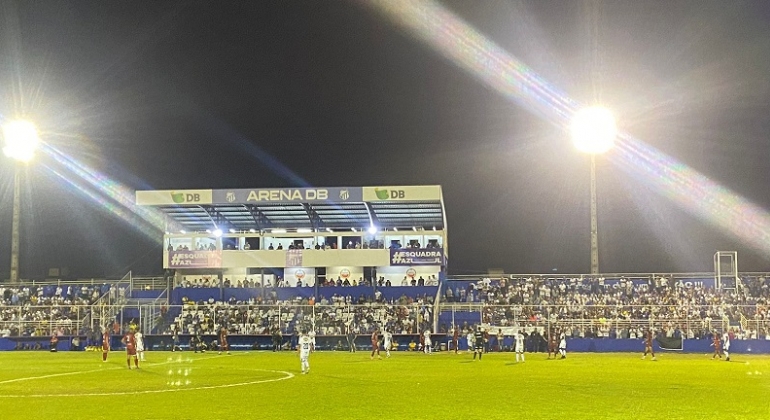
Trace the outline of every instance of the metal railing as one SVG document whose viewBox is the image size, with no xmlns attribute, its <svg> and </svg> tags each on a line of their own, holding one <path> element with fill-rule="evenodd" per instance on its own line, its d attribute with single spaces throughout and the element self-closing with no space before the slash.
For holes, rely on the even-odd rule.
<svg viewBox="0 0 770 420">
<path fill-rule="evenodd" d="M 289 302 L 267 305 L 190 304 L 168 306 L 159 301 L 151 304 L 128 305 L 121 303 L 112 305 L 101 302 L 93 305 L 46 305 L 0 306 L 0 335 L 40 335 L 85 333 L 116 322 L 124 329 L 134 324 L 148 334 L 170 334 L 174 329 L 184 334 L 199 328 L 211 334 L 224 324 L 235 334 L 264 334 L 276 325 L 286 332 L 292 332 L 293 325 L 313 329 L 317 335 L 342 335 L 350 328 L 360 334 L 368 334 L 375 328 L 389 327 L 395 334 L 418 334 L 429 328 L 435 333 L 445 333 L 455 326 L 483 324 L 495 328 L 534 328 L 568 330 L 575 336 L 619 336 L 647 327 L 660 331 L 679 331 L 684 335 L 698 336 L 710 331 L 724 331 L 729 328 L 762 338 L 770 334 L 768 307 L 761 305 L 732 305 L 686 306 L 687 314 L 677 312 L 681 307 L 651 305 L 639 306 L 580 306 L 581 310 L 570 313 L 561 311 L 565 306 L 486 305 L 482 304 L 441 304 L 438 311 L 430 304 L 303 305 Z M 608 316 L 605 311 L 618 312 Z"/>
</svg>

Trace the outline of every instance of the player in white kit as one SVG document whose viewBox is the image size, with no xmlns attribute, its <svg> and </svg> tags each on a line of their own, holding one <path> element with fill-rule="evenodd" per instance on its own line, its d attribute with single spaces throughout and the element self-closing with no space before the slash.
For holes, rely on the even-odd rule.
<svg viewBox="0 0 770 420">
<path fill-rule="evenodd" d="M 298 341 L 298 346 L 300 357 L 302 374 L 306 374 L 309 373 L 309 357 L 310 353 L 314 351 L 314 345 L 315 347 L 314 339 L 305 332 L 303 332 L 300 337 Z"/>
<path fill-rule="evenodd" d="M 723 333 L 723 340 L 722 349 L 727 361 L 730 361 L 729 349 L 730 347 L 730 336 L 728 332 Z"/>
<path fill-rule="evenodd" d="M 137 331 L 134 335 L 136 343 L 136 349 L 138 357 L 140 361 L 145 361 L 145 355 L 144 357 L 145 349 L 143 338 L 143 334 L 139 331 L 137 329 Z"/>
<path fill-rule="evenodd" d="M 521 330 L 515 335 L 515 344 L 516 362 L 519 362 L 520 358 L 522 363 L 525 361 L 524 350 L 524 339 L 525 341 L 524 335 Z"/>
<path fill-rule="evenodd" d="M 466 338 L 469 352 L 473 352 L 474 350 L 474 334 L 472 330 L 469 330 L 467 335 Z"/>
<path fill-rule="evenodd" d="M 561 356 L 561 360 L 566 358 L 566 336 L 563 332 L 562 334 L 561 332 L 559 345 L 558 349 Z"/>
<path fill-rule="evenodd" d="M 432 350 L 431 331 L 428 329 L 423 332 L 425 346 L 424 349 L 425 354 L 432 354 Z"/>
<path fill-rule="evenodd" d="M 387 329 L 385 329 L 383 333 L 384 348 L 385 348 L 386 352 L 386 356 L 388 359 L 391 355 L 390 356 L 390 352 L 392 345 L 392 333 Z"/>
</svg>

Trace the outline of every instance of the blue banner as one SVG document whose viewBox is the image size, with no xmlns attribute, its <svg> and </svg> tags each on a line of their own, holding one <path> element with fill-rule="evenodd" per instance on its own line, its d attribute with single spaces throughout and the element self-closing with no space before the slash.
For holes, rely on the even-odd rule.
<svg viewBox="0 0 770 420">
<path fill-rule="evenodd" d="M 363 202 L 363 187 L 320 187 L 318 188 L 284 188 L 262 189 L 246 189 L 212 190 L 212 204 L 249 204 L 282 203 L 328 203 Z"/>
<path fill-rule="evenodd" d="M 408 248 L 404 249 L 390 249 L 390 266 L 404 266 L 427 265 L 442 265 L 444 260 L 443 249 L 441 248 L 431 248 L 427 249 L 421 248 Z"/>
</svg>

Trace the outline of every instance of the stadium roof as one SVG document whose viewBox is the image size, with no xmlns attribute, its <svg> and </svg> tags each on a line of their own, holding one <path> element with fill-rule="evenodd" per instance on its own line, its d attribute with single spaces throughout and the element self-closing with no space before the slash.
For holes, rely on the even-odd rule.
<svg viewBox="0 0 770 420">
<path fill-rule="evenodd" d="M 304 229 L 331 230 L 366 229 L 372 225 L 380 229 L 405 229 L 420 228 L 427 230 L 446 228 L 441 186 L 384 186 L 380 187 L 333 187 L 266 189 L 136 191 L 136 205 L 157 207 L 169 217 L 170 225 L 177 229 L 200 232 L 215 228 L 240 231 L 275 229 Z"/>
</svg>

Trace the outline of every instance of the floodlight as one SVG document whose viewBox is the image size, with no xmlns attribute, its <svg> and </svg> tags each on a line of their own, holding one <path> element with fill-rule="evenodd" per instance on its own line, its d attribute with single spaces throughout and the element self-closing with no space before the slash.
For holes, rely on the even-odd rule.
<svg viewBox="0 0 770 420">
<path fill-rule="evenodd" d="M 580 151 L 591 154 L 598 154 L 606 152 L 612 147 L 617 135 L 617 130 L 615 120 L 613 115 L 608 109 L 601 107 L 590 107 L 578 111 L 573 117 L 571 125 L 571 133 L 574 145 Z"/>
<path fill-rule="evenodd" d="M 215 237 L 221 237 L 223 233 L 221 229 L 217 228 L 212 232 Z"/>
<path fill-rule="evenodd" d="M 255 233 L 256 231 L 256 230 L 252 228 L 253 229 L 249 229 L 250 234 L 251 233 Z"/>
<path fill-rule="evenodd" d="M 285 229 L 273 229 L 272 228 L 271 233 L 279 234 L 283 234 L 287 232 L 286 231 Z"/>
<path fill-rule="evenodd" d="M 236 230 L 234 229 L 229 229 L 229 232 L 232 233 L 236 233 Z"/>
<path fill-rule="evenodd" d="M 297 228 L 297 233 L 311 233 L 312 231 L 311 229 L 303 228 L 299 228 L 298 230 Z"/>
<path fill-rule="evenodd" d="M 4 125 L 2 130 L 4 142 L 3 151 L 5 155 L 21 162 L 28 162 L 34 157 L 34 153 L 39 144 L 39 139 L 37 131 L 35 127 L 31 122 L 22 120 L 10 122 Z"/>
<path fill-rule="evenodd" d="M 412 227 L 413 231 L 417 232 L 415 231 L 417 231 L 417 227 L 413 227 L 413 229 Z"/>
<path fill-rule="evenodd" d="M 184 230 L 180 230 L 181 235 L 182 234 L 186 234 L 186 231 Z"/>
<path fill-rule="evenodd" d="M 395 227 L 392 229 L 396 232 L 399 230 L 397 229 L 399 228 Z"/>
<path fill-rule="evenodd" d="M 355 227 L 353 227 L 350 229 L 354 232 L 358 232 L 357 231 Z"/>
<path fill-rule="evenodd" d="M 378 230 L 376 226 L 372 225 L 368 228 L 368 233 L 372 235 L 376 234 Z"/>
<path fill-rule="evenodd" d="M 334 231 L 330 228 L 327 228 L 326 231 L 331 233 Z"/>
<path fill-rule="evenodd" d="M 209 234 L 213 232 L 209 229 L 206 229 L 206 233 L 210 233 Z"/>
</svg>

